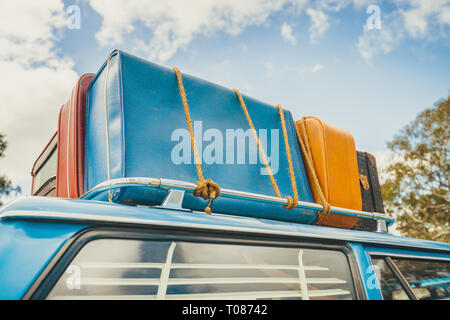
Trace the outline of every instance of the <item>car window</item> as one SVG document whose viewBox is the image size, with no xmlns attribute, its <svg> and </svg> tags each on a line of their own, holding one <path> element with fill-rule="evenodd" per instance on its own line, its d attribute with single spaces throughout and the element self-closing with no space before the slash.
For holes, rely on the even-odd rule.
<svg viewBox="0 0 450 320">
<path fill-rule="evenodd" d="M 438 261 L 413 260 L 393 258 L 395 264 L 413 289 L 418 299 L 423 300 L 450 299 L 450 262 Z"/>
<path fill-rule="evenodd" d="M 227 244 L 199 243 L 176 241 L 170 242 L 138 240 L 108 239 L 94 240 L 83 247 L 72 261 L 48 295 L 47 299 L 233 299 L 354 299 L 355 293 L 347 257 L 342 251 Z"/>
<path fill-rule="evenodd" d="M 402 287 L 400 282 L 396 276 L 393 273 L 386 263 L 383 258 L 374 258 L 372 260 L 376 276 L 379 283 L 382 294 L 384 300 L 409 300 L 408 296 Z"/>
</svg>

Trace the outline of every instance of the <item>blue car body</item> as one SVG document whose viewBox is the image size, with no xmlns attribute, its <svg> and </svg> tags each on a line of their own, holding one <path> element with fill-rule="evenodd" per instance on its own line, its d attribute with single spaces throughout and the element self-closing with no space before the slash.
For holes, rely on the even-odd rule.
<svg viewBox="0 0 450 320">
<path fill-rule="evenodd" d="M 208 215 L 203 213 L 173 210 L 164 208 L 136 207 L 90 200 L 76 200 L 30 197 L 13 201 L 0 209 L 0 299 L 20 299 L 32 297 L 33 291 L 47 277 L 52 277 L 52 267 L 70 245 L 79 235 L 88 230 L 100 230 L 107 228 L 138 230 L 150 233 L 156 230 L 167 233 L 180 231 L 193 233 L 216 232 L 228 233 L 232 236 L 239 234 L 250 238 L 262 236 L 299 241 L 311 241 L 343 244 L 350 249 L 356 263 L 358 280 L 363 294 L 359 297 L 371 300 L 382 299 L 382 294 L 376 279 L 371 279 L 373 269 L 370 256 L 375 254 L 380 255 L 410 257 L 450 261 L 450 246 L 444 243 L 401 237 L 385 233 L 357 231 L 252 218 L 223 215 Z M 375 285 L 367 285 L 374 281 Z"/>
</svg>

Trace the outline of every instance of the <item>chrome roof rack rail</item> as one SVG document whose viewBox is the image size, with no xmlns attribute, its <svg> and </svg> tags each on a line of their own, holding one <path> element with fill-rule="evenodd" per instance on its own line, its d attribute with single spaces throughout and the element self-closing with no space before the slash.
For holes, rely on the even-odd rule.
<svg viewBox="0 0 450 320">
<path fill-rule="evenodd" d="M 101 192 L 126 186 L 145 186 L 155 188 L 163 189 L 168 191 L 173 190 L 179 190 L 192 194 L 197 186 L 193 183 L 177 180 L 158 178 L 137 178 L 122 178 L 109 180 L 99 184 L 84 194 L 81 199 L 89 199 Z M 253 201 L 271 204 L 285 205 L 288 201 L 284 198 L 280 198 L 271 196 L 228 189 L 221 189 L 220 197 L 232 198 L 244 200 Z M 377 228 L 379 232 L 385 232 L 386 226 L 394 223 L 394 219 L 386 214 L 374 212 L 368 212 L 331 206 L 331 212 L 355 217 L 379 220 L 384 222 L 384 228 L 383 224 L 379 224 Z M 324 210 L 322 204 L 298 201 L 298 207 L 318 211 Z M 163 203 L 170 204 L 169 197 L 175 195 L 170 193 Z M 180 194 L 178 194 L 178 200 L 176 206 L 179 210 L 181 206 L 179 198 Z M 170 205 L 165 207 L 171 207 Z"/>
</svg>

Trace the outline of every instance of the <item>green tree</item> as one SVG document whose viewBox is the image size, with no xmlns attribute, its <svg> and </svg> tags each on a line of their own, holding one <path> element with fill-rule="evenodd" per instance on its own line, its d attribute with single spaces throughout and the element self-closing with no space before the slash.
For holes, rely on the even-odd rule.
<svg viewBox="0 0 450 320">
<path fill-rule="evenodd" d="M 0 175 L 0 198 L 3 196 L 7 196 L 13 192 L 17 193 L 21 192 L 20 187 L 14 187 L 12 184 L 11 180 L 10 180 L 4 175 Z M 6 136 L 0 133 L 0 157 L 4 157 L 7 146 Z M 1 207 L 2 203 L 0 200 L 0 205 Z"/>
<path fill-rule="evenodd" d="M 397 229 L 403 234 L 407 236 L 446 242 L 450 242 L 450 220 L 449 171 L 450 99 L 450 95 L 446 100 L 440 101 L 432 107 L 421 112 L 416 119 L 402 129 L 388 144 L 388 148 L 395 153 L 389 165 L 384 171 L 386 179 L 382 187 L 383 198 L 388 213 L 395 214 Z"/>
</svg>

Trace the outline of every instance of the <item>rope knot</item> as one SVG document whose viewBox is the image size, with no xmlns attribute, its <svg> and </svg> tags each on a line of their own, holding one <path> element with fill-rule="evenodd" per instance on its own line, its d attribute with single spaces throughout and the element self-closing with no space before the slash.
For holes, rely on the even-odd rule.
<svg viewBox="0 0 450 320">
<path fill-rule="evenodd" d="M 289 209 L 291 210 L 296 208 L 298 204 L 298 201 L 296 201 L 290 196 L 288 196 L 286 197 L 287 201 L 286 205 L 282 206 L 284 207 L 282 208 Z"/>
<path fill-rule="evenodd" d="M 220 195 L 220 188 L 213 180 L 209 179 L 201 181 L 199 181 L 195 182 L 197 186 L 194 191 L 194 195 L 197 197 L 202 197 L 204 200 L 215 199 Z"/>
<path fill-rule="evenodd" d="M 191 118 L 185 90 L 184 87 L 181 73 L 178 68 L 174 67 L 173 69 L 175 72 L 177 79 L 179 92 L 182 102 L 185 113 L 187 125 L 188 126 L 191 142 L 191 147 L 193 151 L 194 155 L 195 163 L 199 180 L 196 183 L 197 186 L 194 191 L 194 196 L 203 198 L 205 200 L 209 200 L 206 208 L 204 213 L 211 214 L 211 209 L 212 201 L 217 198 L 220 194 L 220 188 L 212 179 L 204 180 L 201 165 L 201 161 L 199 156 L 197 147 L 195 141 Z"/>
<path fill-rule="evenodd" d="M 207 214 L 211 214 L 211 207 L 212 201 L 218 197 L 219 197 L 220 193 L 220 188 L 213 180 L 209 179 L 205 180 L 195 182 L 197 186 L 194 191 L 194 196 L 203 198 L 205 200 L 209 200 L 207 207 L 206 206 L 205 211 Z"/>
<path fill-rule="evenodd" d="M 321 204 L 323 205 L 323 209 L 322 214 L 324 215 L 328 215 L 330 212 L 331 208 L 330 204 L 326 201 L 325 201 Z"/>
</svg>

